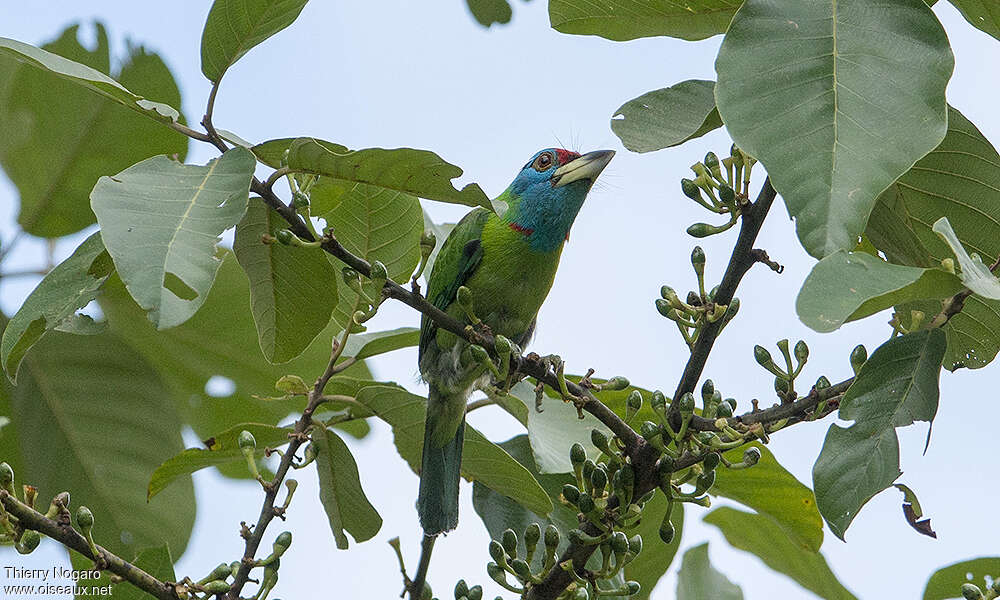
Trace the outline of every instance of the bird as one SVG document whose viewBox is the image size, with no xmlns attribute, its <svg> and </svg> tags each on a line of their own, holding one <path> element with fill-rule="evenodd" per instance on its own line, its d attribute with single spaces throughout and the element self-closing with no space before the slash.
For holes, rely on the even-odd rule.
<svg viewBox="0 0 1000 600">
<path fill-rule="evenodd" d="M 616 153 L 612 150 L 600 150 L 582 154 L 558 148 L 548 148 L 535 153 L 493 205 L 506 206 L 501 215 L 482 207 L 473 209 L 455 226 L 440 249 L 427 283 L 427 299 L 436 307 L 459 319 L 466 319 L 471 311 L 494 335 L 503 336 L 522 349 L 533 335 L 537 314 L 551 288 L 571 228 L 593 184 Z M 419 367 L 422 378 L 429 386 L 417 508 L 425 539 L 454 529 L 458 524 L 460 475 L 467 399 L 472 392 L 491 383 L 491 373 L 468 362 L 468 342 L 423 315 L 419 343 Z M 471 299 L 460 302 L 455 298 L 463 286 Z"/>
</svg>

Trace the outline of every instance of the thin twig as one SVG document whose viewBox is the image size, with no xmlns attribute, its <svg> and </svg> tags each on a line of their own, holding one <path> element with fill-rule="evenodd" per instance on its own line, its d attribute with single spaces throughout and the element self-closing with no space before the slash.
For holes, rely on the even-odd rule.
<svg viewBox="0 0 1000 600">
<path fill-rule="evenodd" d="M 418 567 L 410 586 L 410 600 L 420 600 L 422 596 L 422 592 L 429 567 L 433 549 L 437 536 L 435 535 L 424 535 L 422 540 L 421 551 Z"/>
</svg>

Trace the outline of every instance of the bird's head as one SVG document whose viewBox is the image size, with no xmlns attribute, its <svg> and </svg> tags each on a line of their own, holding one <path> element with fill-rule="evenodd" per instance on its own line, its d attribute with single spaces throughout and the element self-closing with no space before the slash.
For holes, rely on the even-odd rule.
<svg viewBox="0 0 1000 600">
<path fill-rule="evenodd" d="M 534 249 L 544 251 L 556 250 L 567 237 L 570 229 L 592 185 L 616 153 L 610 150 L 593 151 L 582 155 L 563 149 L 551 148 L 537 152 L 523 168 L 501 198 L 509 207 L 503 218 L 515 230 L 525 235 Z"/>
</svg>

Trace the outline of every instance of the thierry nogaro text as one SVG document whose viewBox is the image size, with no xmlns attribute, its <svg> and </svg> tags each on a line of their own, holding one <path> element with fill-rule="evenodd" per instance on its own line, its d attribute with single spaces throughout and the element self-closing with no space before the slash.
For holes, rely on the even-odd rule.
<svg viewBox="0 0 1000 600">
<path fill-rule="evenodd" d="M 36 569 L 23 568 L 14 566 L 3 566 L 5 576 L 9 579 L 28 579 L 44 581 L 63 579 L 68 579 L 73 581 L 90 580 L 95 580 L 100 578 L 101 574 L 100 570 L 75 570 L 60 566 L 55 566 L 50 568 Z"/>
</svg>

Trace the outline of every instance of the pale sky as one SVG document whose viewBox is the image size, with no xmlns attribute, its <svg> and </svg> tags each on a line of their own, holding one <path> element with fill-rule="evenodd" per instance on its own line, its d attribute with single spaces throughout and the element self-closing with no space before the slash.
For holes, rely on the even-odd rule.
<svg viewBox="0 0 1000 600">
<path fill-rule="evenodd" d="M 513 23 L 486 30 L 475 23 L 462 1 L 316 2 L 309 3 L 296 23 L 242 58 L 226 75 L 216 106 L 216 125 L 252 141 L 307 134 L 356 148 L 406 146 L 431 150 L 466 170 L 461 181 L 478 181 L 491 197 L 499 194 L 536 150 L 559 145 L 580 151 L 608 148 L 619 150 L 579 215 L 531 350 L 562 355 L 572 373 L 595 367 L 599 376 L 624 375 L 647 389 L 673 390 L 688 354 L 674 326 L 656 313 L 652 302 L 664 282 L 681 291 L 695 285 L 687 258 L 695 242 L 706 248 L 710 286 L 720 280 L 736 231 L 697 242 L 683 232 L 687 225 L 710 217 L 680 195 L 678 181 L 707 150 L 725 153 L 731 142 L 723 129 L 679 148 L 640 156 L 626 151 L 608 127 L 614 109 L 639 94 L 692 78 L 714 79 L 713 62 L 721 37 L 695 43 L 656 37 L 621 44 L 594 37 L 562 35 L 549 27 L 545 1 L 515 2 Z M 940 539 L 919 536 L 903 521 L 898 491 L 885 491 L 864 507 L 841 543 L 827 530 L 822 552 L 843 583 L 860 598 L 916 598 L 935 569 L 960 560 L 997 554 L 995 500 L 999 494 L 992 418 L 1000 379 L 993 365 L 981 371 L 942 375 L 942 396 L 929 451 L 922 457 L 926 423 L 900 429 L 902 481 L 915 490 Z M 388 539 L 400 535 L 411 572 L 418 558 L 420 534 L 414 508 L 418 480 L 396 453 L 388 427 L 373 421 L 373 433 L 363 441 L 347 440 L 360 466 L 364 488 L 385 522 L 375 539 L 338 552 L 317 499 L 314 470 L 295 474 L 300 484 L 285 524 L 274 522 L 263 548 L 285 527 L 295 534 L 271 598 L 395 598 L 402 586 Z M 755 396 L 766 406 L 774 400 L 771 381 L 751 358 L 755 342 L 771 347 L 778 338 L 806 339 L 812 351 L 804 381 L 826 374 L 833 382 L 849 377 L 848 352 L 861 341 L 872 350 L 889 336 L 888 312 L 823 336 L 806 329 L 793 314 L 796 292 L 814 262 L 798 244 L 783 204 L 777 201 L 756 244 L 787 268 L 780 276 L 758 266 L 743 280 L 740 316 L 726 328 L 705 373 L 744 406 Z M 161 4 L 119 1 L 38 1 L 7 6 L 0 34 L 37 45 L 53 38 L 70 22 L 100 19 L 109 26 L 113 53 L 122 53 L 126 36 L 161 54 L 180 84 L 189 122 L 200 120 L 209 85 L 200 72 L 200 34 L 210 2 L 182 2 L 168 10 Z M 206 470 L 194 476 L 199 509 L 193 538 L 177 564 L 177 573 L 197 579 L 219 562 L 235 560 L 243 553 L 238 521 L 257 519 L 262 494 L 256 483 L 234 483 Z M 1000 141 L 1000 119 L 996 115 L 1000 43 L 968 25 L 946 1 L 934 8 L 949 33 L 957 64 L 948 99 L 996 143 Z M 790 580 L 772 572 L 753 556 L 730 548 L 715 528 L 699 522 L 707 510 L 688 506 L 681 551 L 708 540 L 714 565 L 741 587 L 748 600 L 815 597 Z M 471 505 L 471 485 L 464 484 L 459 530 L 438 541 L 430 579 L 440 598 L 449 598 L 456 579 L 483 584 L 490 599 L 501 591 L 486 575 L 488 534 Z M 771 449 L 786 468 L 811 487 L 811 469 L 832 418 L 795 427 L 772 436 Z M 373 360 L 375 377 L 399 382 L 420 394 L 414 348 Z M 519 433 L 514 421 L 492 407 L 471 414 L 470 422 L 497 442 Z M 61 548 L 49 541 L 28 558 L 0 549 L 0 564 L 45 568 L 65 559 Z M 16 220 L 16 191 L 0 176 L 0 238 L 10 240 Z M 420 316 L 400 304 L 383 308 L 371 329 L 417 325 Z M 22 278 L 0 286 L 0 306 L 10 315 L 37 281 Z M 44 245 L 24 242 L 5 268 L 40 266 Z M 466 211 L 463 207 L 424 203 L 436 221 L 456 220 Z M 673 599 L 679 556 L 651 597 Z M 203 163 L 215 155 L 212 147 L 192 144 L 187 162 Z M 61 259 L 83 238 L 78 234 L 57 247 Z M 83 40 L 92 40 L 92 27 L 83 27 Z"/>
</svg>

